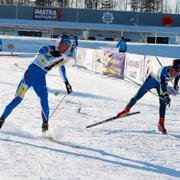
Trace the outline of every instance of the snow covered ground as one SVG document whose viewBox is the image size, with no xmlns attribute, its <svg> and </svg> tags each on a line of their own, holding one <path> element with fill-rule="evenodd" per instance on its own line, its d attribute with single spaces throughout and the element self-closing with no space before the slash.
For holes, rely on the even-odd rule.
<svg viewBox="0 0 180 180">
<path fill-rule="evenodd" d="M 58 141 L 66 143 L 64 145 L 44 139 L 41 133 L 41 125 L 40 108 L 38 100 L 32 88 L 28 91 L 23 101 L 8 118 L 0 132 L 0 179 L 5 180 L 23 180 L 27 179 L 32 180 L 113 180 L 176 180 L 180 179 L 180 117 L 179 113 L 180 109 L 180 96 L 171 96 L 172 100 L 171 107 L 167 109 L 166 124 L 168 135 L 162 135 L 157 132 L 158 112 L 158 98 L 149 93 L 140 100 L 132 110 L 141 112 L 140 114 L 106 123 L 93 128 L 86 129 L 87 125 L 100 121 L 115 115 L 125 106 L 138 89 L 138 87 L 127 81 L 114 79 L 73 66 L 67 64 L 67 73 L 74 92 L 66 97 L 50 120 L 50 130 L 49 134 Z M 32 58 L 12 57 L 0 57 L 0 114 L 13 97 L 18 83 Z M 58 73 L 58 69 L 54 69 L 47 75 L 47 83 L 49 90 L 50 115 L 66 93 L 64 84 Z M 61 93 L 56 97 L 55 92 Z"/>
<path fill-rule="evenodd" d="M 87 180 L 103 180 L 156 179 L 180 179 L 180 121 L 179 109 L 180 101 L 179 96 L 172 96 L 172 107 L 167 109 L 166 126 L 168 131 L 168 135 L 162 135 L 157 133 L 158 111 L 158 98 L 151 94 L 147 94 L 133 109 L 133 111 L 142 111 L 137 115 L 107 123 L 87 130 L 86 125 L 100 121 L 115 115 L 127 104 L 129 100 L 137 91 L 138 87 L 126 81 L 114 79 L 73 66 L 69 64 L 67 67 L 68 75 L 74 91 L 71 95 L 67 95 L 56 112 L 55 112 L 50 120 L 50 130 L 49 135 L 59 142 L 64 143 L 64 145 L 44 139 L 41 133 L 41 125 L 40 108 L 38 99 L 32 89 L 29 90 L 20 106 L 10 115 L 0 132 L 0 141 L 1 145 L 0 154 L 0 179 L 15 179 L 19 180 L 30 179 L 72 180 L 76 179 Z M 0 113 L 2 113 L 5 107 L 13 97 L 18 83 L 28 65 L 31 61 L 33 57 L 0 57 Z M 59 76 L 58 69 L 54 69 L 47 75 L 47 82 L 49 90 L 50 115 L 66 93 L 64 84 Z M 3 50 L 9 42 L 15 44 L 15 52 L 24 52 L 31 53 L 36 52 L 39 47 L 46 44 L 55 44 L 48 39 L 36 39 L 6 37 L 5 42 L 3 39 Z M 178 46 L 167 46 L 151 49 L 147 45 L 139 44 L 129 44 L 129 51 L 140 54 L 160 53 L 162 57 L 165 51 L 168 57 L 179 57 Z M 109 47 L 113 47 L 116 43 L 91 42 L 81 41 L 79 46 L 86 47 L 98 47 L 102 46 Z M 59 93 L 58 97 L 54 93 Z"/>
<path fill-rule="evenodd" d="M 40 48 L 45 45 L 55 45 L 56 39 L 48 38 L 28 37 L 24 37 L 18 36 L 20 37 L 12 36 L 6 36 L 0 35 L 0 39 L 2 39 L 2 45 L 3 51 L 10 52 L 36 53 L 38 48 Z M 128 50 L 129 53 L 139 54 L 146 55 L 152 55 L 164 57 L 168 57 L 179 58 L 179 53 L 180 45 L 159 44 L 153 44 L 135 43 L 127 42 Z M 116 48 L 116 46 L 117 42 L 113 41 L 91 41 L 79 40 L 79 47 L 92 48 L 100 48 L 104 47 L 109 48 Z M 14 45 L 14 49 L 8 49 L 7 46 L 8 44 L 12 44 Z"/>
</svg>

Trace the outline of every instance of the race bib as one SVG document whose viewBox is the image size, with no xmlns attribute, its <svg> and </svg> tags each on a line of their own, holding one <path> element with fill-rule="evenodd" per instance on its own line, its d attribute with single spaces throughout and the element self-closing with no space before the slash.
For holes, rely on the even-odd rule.
<svg viewBox="0 0 180 180">
<path fill-rule="evenodd" d="M 44 64 L 46 64 L 46 58 L 45 60 L 44 56 L 40 55 L 39 58 L 40 61 Z"/>
</svg>

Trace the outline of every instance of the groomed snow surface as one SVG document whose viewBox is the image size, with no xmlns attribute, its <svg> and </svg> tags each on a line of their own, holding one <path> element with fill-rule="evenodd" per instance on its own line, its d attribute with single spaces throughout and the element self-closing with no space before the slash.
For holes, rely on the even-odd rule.
<svg viewBox="0 0 180 180">
<path fill-rule="evenodd" d="M 45 180 L 171 180 L 180 179 L 180 117 L 179 113 L 180 103 L 180 96 L 171 96 L 172 100 L 171 107 L 167 109 L 166 121 L 167 135 L 162 135 L 157 131 L 158 115 L 158 98 L 152 94 L 148 93 L 133 107 L 132 111 L 140 111 L 140 114 L 106 123 L 92 128 L 86 129 L 87 125 L 100 121 L 115 115 L 127 104 L 129 100 L 137 91 L 138 87 L 130 82 L 123 80 L 115 79 L 91 72 L 75 66 L 67 65 L 67 73 L 74 92 L 66 97 L 61 103 L 59 107 L 50 120 L 49 136 L 60 142 L 65 143 L 64 145 L 53 142 L 43 137 L 41 130 L 41 124 L 40 107 L 38 99 L 32 88 L 27 93 L 23 101 L 13 112 L 7 119 L 0 132 L 0 179 L 3 180 L 34 180 L 38 179 Z M 0 57 L 0 113 L 2 113 L 6 105 L 12 100 L 17 86 L 24 72 L 33 58 L 11 57 Z M 49 91 L 49 97 L 50 115 L 66 93 L 64 84 L 59 74 L 58 69 L 53 69 L 47 76 L 47 84 Z M 59 96 L 54 94 L 59 92 Z"/>
</svg>

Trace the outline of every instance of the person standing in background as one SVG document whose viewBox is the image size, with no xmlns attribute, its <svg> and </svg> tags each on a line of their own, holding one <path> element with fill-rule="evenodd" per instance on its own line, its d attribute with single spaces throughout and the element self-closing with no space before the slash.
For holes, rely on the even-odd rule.
<svg viewBox="0 0 180 180">
<path fill-rule="evenodd" d="M 117 49 L 119 46 L 119 53 L 122 52 L 126 52 L 127 50 L 127 45 L 125 40 L 124 37 L 121 37 L 121 38 L 117 44 L 116 47 Z"/>
</svg>

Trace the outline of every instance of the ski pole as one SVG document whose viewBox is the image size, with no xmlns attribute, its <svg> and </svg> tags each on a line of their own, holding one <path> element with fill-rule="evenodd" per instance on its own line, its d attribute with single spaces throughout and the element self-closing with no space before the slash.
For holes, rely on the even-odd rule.
<svg viewBox="0 0 180 180">
<path fill-rule="evenodd" d="M 139 28 L 138 30 L 137 25 L 135 21 L 135 18 L 131 18 L 130 20 L 133 24 L 140 35 L 141 37 L 144 41 L 145 42 L 146 41 L 145 37 L 142 33 L 140 30 L 139 32 Z M 154 55 L 154 56 L 160 65 L 161 66 L 163 66 L 158 57 Z M 149 44 L 150 43 L 147 43 L 148 45 L 149 50 L 153 53 L 153 52 Z"/>
<path fill-rule="evenodd" d="M 125 75 L 124 76 L 124 77 L 134 83 L 140 87 L 141 87 L 143 86 L 132 79 Z M 152 94 L 156 96 L 162 100 L 164 99 L 155 93 L 151 91 L 144 88 L 142 88 L 148 92 L 150 92 Z"/>
<path fill-rule="evenodd" d="M 146 41 L 145 37 L 142 33 L 142 32 L 138 30 L 137 25 L 136 21 L 135 23 L 135 18 L 131 18 L 130 20 L 136 28 L 136 29 L 140 35 L 141 37 L 144 41 L 145 42 Z M 161 62 L 158 57 L 154 55 L 154 56 L 158 62 L 161 67 L 163 67 L 162 63 Z M 153 51 L 149 44 L 150 43 L 146 43 L 148 44 L 148 47 L 151 52 L 152 54 L 153 52 Z M 173 80 L 169 81 L 173 84 L 171 85 L 174 85 L 172 81 Z"/>
<path fill-rule="evenodd" d="M 124 77 L 132 82 L 137 85 L 141 87 L 143 86 L 132 79 L 125 75 L 124 76 Z M 145 91 L 149 92 L 154 95 L 156 96 L 162 100 L 164 100 L 162 97 L 151 91 L 144 88 L 142 89 L 147 90 Z M 104 65 L 106 64 L 101 61 L 99 59 L 98 62 L 99 62 L 105 66 L 106 68 L 107 66 L 108 65 Z M 114 69 L 116 73 L 120 73 L 115 69 Z"/>
<path fill-rule="evenodd" d="M 56 111 L 65 98 L 67 95 L 66 93 L 59 102 L 56 107 L 53 111 L 49 117 L 49 121 L 51 119 L 53 115 Z"/>
</svg>

